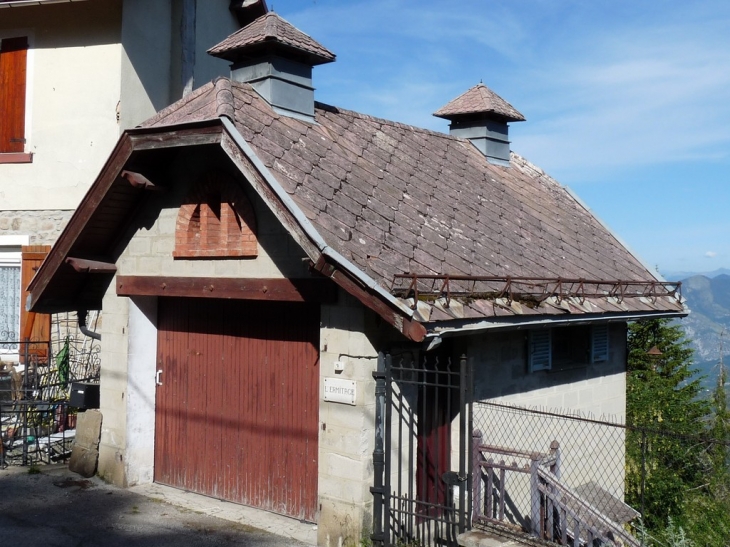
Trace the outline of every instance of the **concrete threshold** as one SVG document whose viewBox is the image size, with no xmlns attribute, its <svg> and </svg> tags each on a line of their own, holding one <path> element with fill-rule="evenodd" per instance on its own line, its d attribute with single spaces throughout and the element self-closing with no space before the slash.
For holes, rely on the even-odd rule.
<svg viewBox="0 0 730 547">
<path fill-rule="evenodd" d="M 225 501 L 159 484 L 154 483 L 134 486 L 127 489 L 131 492 L 155 499 L 196 512 L 266 531 L 270 533 L 296 540 L 313 546 L 317 546 L 317 525 L 310 523 L 304 523 L 295 519 L 262 510 Z"/>
</svg>

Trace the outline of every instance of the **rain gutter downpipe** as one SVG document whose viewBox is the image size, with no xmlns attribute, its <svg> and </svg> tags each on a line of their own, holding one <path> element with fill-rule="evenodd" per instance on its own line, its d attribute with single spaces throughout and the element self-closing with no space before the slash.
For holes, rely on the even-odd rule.
<svg viewBox="0 0 730 547">
<path fill-rule="evenodd" d="M 78 326 L 80 331 L 85 335 L 95 340 L 101 340 L 101 334 L 95 332 L 88 329 L 86 323 L 88 311 L 86 310 L 77 311 Z"/>
</svg>

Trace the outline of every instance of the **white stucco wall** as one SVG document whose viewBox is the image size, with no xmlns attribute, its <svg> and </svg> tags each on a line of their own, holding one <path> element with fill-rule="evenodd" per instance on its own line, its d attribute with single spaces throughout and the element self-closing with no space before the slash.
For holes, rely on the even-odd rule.
<svg viewBox="0 0 730 547">
<path fill-rule="evenodd" d="M 25 36 L 29 38 L 26 115 L 26 152 L 34 153 L 32 163 L 0 165 L 0 199 L 4 211 L 74 210 L 102 167 L 122 131 L 135 126 L 183 96 L 180 81 L 180 20 L 173 15 L 183 0 L 96 0 L 87 2 L 50 4 L 2 10 L 0 37 Z M 194 87 L 199 87 L 216 76 L 229 74 L 228 62 L 207 55 L 205 51 L 239 28 L 228 7 L 228 0 L 197 0 L 193 44 L 195 50 Z"/>
<path fill-rule="evenodd" d="M 119 135 L 119 129 L 116 118 L 116 106 L 119 98 L 121 49 L 119 45 L 122 0 L 108 0 L 104 2 L 69 3 L 1 10 L 0 37 L 25 35 L 29 37 L 26 100 L 26 151 L 34 154 L 32 164 L 0 164 L 0 199 L 4 210 L 74 209 L 102 166 Z"/>
<path fill-rule="evenodd" d="M 182 74 L 182 61 L 184 42 L 196 52 L 191 59 L 194 63 L 192 89 L 202 86 L 218 76 L 229 76 L 229 62 L 209 56 L 206 51 L 240 28 L 237 21 L 228 8 L 229 0 L 198 0 L 192 3 L 181 0 L 125 0 L 124 5 L 121 38 L 123 47 L 121 63 L 122 80 L 120 109 L 121 127 L 126 128 L 136 126 L 163 108 L 182 98 L 184 85 Z M 185 38 L 181 32 L 182 11 L 186 4 L 196 11 L 192 16 L 192 36 Z"/>
</svg>

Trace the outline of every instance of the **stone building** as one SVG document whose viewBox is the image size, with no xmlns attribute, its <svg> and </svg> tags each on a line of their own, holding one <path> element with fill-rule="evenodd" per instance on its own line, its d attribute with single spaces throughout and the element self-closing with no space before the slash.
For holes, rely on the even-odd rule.
<svg viewBox="0 0 730 547">
<path fill-rule="evenodd" d="M 122 135 L 30 287 L 30 307 L 37 312 L 103 309 L 100 475 L 122 486 L 155 481 L 316 523 L 319 545 L 353 545 L 372 532 L 377 541 L 406 533 L 391 516 L 411 502 L 409 523 L 424 530 L 458 505 L 461 519 L 472 478 L 467 476 L 471 433 L 465 409 L 477 398 L 622 415 L 625 411 L 626 321 L 640 318 L 677 316 L 686 313 L 673 284 L 658 280 L 581 202 L 548 175 L 509 149 L 508 124 L 525 119 L 519 112 L 481 83 L 436 112 L 451 122 L 451 134 L 434 132 L 314 102 L 312 67 L 335 60 L 334 54 L 275 14 L 267 13 L 210 50 L 231 63 L 231 76 L 209 82 Z M 400 498 L 383 483 L 408 490 Z"/>
</svg>

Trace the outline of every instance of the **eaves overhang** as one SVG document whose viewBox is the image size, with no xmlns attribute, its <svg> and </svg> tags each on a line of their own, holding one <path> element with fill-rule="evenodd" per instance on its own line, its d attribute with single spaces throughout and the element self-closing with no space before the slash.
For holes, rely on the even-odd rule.
<svg viewBox="0 0 730 547">
<path fill-rule="evenodd" d="M 146 193 L 121 175 L 128 169 L 133 170 L 138 155 L 143 152 L 158 152 L 181 147 L 211 144 L 219 145 L 251 184 L 310 259 L 314 269 L 329 278 L 383 318 L 409 339 L 420 342 L 426 334 L 425 328 L 413 318 L 413 311 L 381 287 L 371 278 L 329 246 L 226 116 L 207 120 L 166 126 L 141 127 L 125 131 L 99 174 L 29 286 L 28 309 L 42 314 L 85 309 L 100 309 L 102 298 L 115 273 L 73 270 L 68 258 L 79 258 L 113 264 L 118 256 L 113 256 L 121 234 Z"/>
<path fill-rule="evenodd" d="M 155 172 L 155 162 L 148 161 L 151 155 L 158 156 L 181 146 L 219 144 L 223 132 L 220 121 L 216 119 L 163 128 L 138 128 L 127 130 L 122 134 L 96 179 L 82 200 L 28 287 L 29 295 L 25 308 L 36 313 L 52 313 L 90 309 L 101 309 L 101 298 L 115 274 L 106 272 L 77 271 L 67 259 L 73 258 L 113 264 L 116 258 L 113 254 L 127 223 L 128 217 L 134 213 L 147 193 L 123 176 L 125 170 Z"/>
<path fill-rule="evenodd" d="M 427 330 L 426 339 L 465 335 L 470 335 L 494 331 L 516 330 L 546 328 L 582 324 L 591 324 L 634 321 L 651 319 L 679 318 L 688 316 L 690 312 L 686 307 L 681 311 L 634 312 L 574 315 L 546 316 L 537 315 L 526 317 L 508 317 L 497 319 L 471 320 L 458 321 L 458 320 L 434 322 L 424 324 Z"/>
</svg>

